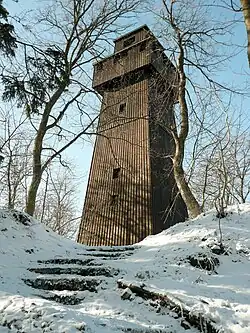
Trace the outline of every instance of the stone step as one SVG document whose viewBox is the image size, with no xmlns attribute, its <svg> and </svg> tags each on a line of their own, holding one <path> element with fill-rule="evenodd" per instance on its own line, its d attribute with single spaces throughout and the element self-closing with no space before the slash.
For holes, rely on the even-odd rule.
<svg viewBox="0 0 250 333">
<path fill-rule="evenodd" d="M 73 265 L 92 266 L 97 265 L 99 266 L 103 264 L 99 262 L 97 263 L 94 262 L 95 259 L 90 259 L 92 258 L 81 260 L 83 259 L 73 258 L 52 258 L 54 259 L 42 260 L 38 260 L 37 263 L 42 264 L 62 265 Z"/>
<path fill-rule="evenodd" d="M 68 305 L 77 305 L 81 303 L 84 299 L 85 298 L 80 296 L 76 293 L 72 294 L 59 294 L 54 292 L 46 291 L 46 293 L 36 294 L 33 295 L 47 300 L 56 302 L 61 304 Z"/>
<path fill-rule="evenodd" d="M 90 292 L 97 292 L 97 288 L 95 287 L 99 286 L 102 281 L 101 280 L 91 279 L 83 279 L 71 278 L 73 279 L 65 278 L 60 278 L 62 279 L 55 278 L 51 279 L 47 278 L 37 278 L 35 279 L 23 279 L 24 283 L 29 286 L 36 289 L 49 290 L 56 290 L 61 291 L 65 290 L 72 291 L 82 291 L 86 290 Z"/>
<path fill-rule="evenodd" d="M 101 252 L 89 251 L 84 253 L 77 253 L 77 255 L 82 256 L 86 256 L 97 257 L 103 259 L 103 260 L 112 259 L 112 260 L 125 258 L 134 254 L 134 252 Z"/>
<path fill-rule="evenodd" d="M 170 328 L 162 329 L 152 328 L 121 328 L 121 331 L 125 333 L 172 333 L 177 332 L 172 330 L 174 329 Z"/>
<path fill-rule="evenodd" d="M 100 266 L 96 266 L 92 267 L 90 266 L 88 267 L 66 267 L 68 268 L 60 267 L 45 267 L 29 268 L 28 270 L 35 273 L 42 274 L 52 274 L 56 275 L 65 274 L 73 275 L 88 276 L 101 276 L 110 277 L 117 276 L 119 272 L 119 270 L 113 268 Z"/>
<path fill-rule="evenodd" d="M 122 247 L 114 246 L 115 247 L 109 246 L 105 246 L 107 247 L 96 247 L 86 248 L 85 251 L 90 252 L 112 252 L 121 252 L 134 251 L 139 249 L 141 247 L 137 246 L 120 246 Z"/>
</svg>

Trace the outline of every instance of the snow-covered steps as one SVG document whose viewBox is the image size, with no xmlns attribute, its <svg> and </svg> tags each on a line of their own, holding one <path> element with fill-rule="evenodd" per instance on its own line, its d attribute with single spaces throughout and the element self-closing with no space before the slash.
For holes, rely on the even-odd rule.
<svg viewBox="0 0 250 333">
<path fill-rule="evenodd" d="M 116 252 L 116 253 L 120 252 L 124 253 L 134 251 L 140 249 L 140 246 L 136 246 L 130 245 L 132 246 L 115 246 L 95 247 L 90 247 L 85 249 L 85 251 L 90 252 Z"/>
<path fill-rule="evenodd" d="M 215 211 L 193 220 L 178 224 L 159 234 L 148 237 L 139 244 L 140 248 L 128 246 L 124 248 L 110 247 L 88 247 L 61 238 L 38 222 L 31 218 L 29 226 L 16 219 L 12 212 L 0 211 L 0 282 L 1 286 L 0 299 L 0 333 L 40 333 L 44 332 L 59 333 L 67 332 L 74 333 L 84 332 L 99 333 L 188 333 L 214 332 L 213 326 L 217 333 L 250 333 L 250 224 L 250 203 L 228 210 L 228 217 L 220 220 L 223 246 L 228 251 L 221 251 L 220 241 L 221 237 Z M 114 273 L 113 269 L 119 271 L 118 275 L 110 276 Z M 108 272 L 99 270 L 107 267 Z M 91 269 L 85 277 L 86 269 Z M 88 280 L 87 287 L 84 281 Z M 95 284 L 89 285 L 90 281 Z"/>
<path fill-rule="evenodd" d="M 95 265 L 94 260 L 95 259 L 88 258 L 88 259 L 70 258 L 54 258 L 52 259 L 42 260 L 38 260 L 37 263 L 40 264 L 65 265 L 81 265 L 86 266 L 91 265 Z M 97 264 L 100 265 L 100 263 Z"/>
<path fill-rule="evenodd" d="M 118 252 L 114 251 L 110 251 L 106 250 L 108 251 L 88 251 L 81 253 L 77 253 L 77 255 L 82 256 L 89 256 L 103 259 L 104 260 L 113 259 L 111 260 L 122 259 L 128 257 L 134 254 L 134 251 Z"/>
<path fill-rule="evenodd" d="M 141 247 L 137 246 L 123 246 L 117 247 L 119 246 L 110 247 L 106 246 L 108 247 L 95 247 L 85 248 L 85 252 L 77 253 L 77 255 L 82 256 L 90 256 L 96 258 L 102 258 L 100 259 L 105 260 L 112 259 L 110 260 L 122 259 L 130 256 L 134 254 L 136 250 L 137 250 Z"/>
<path fill-rule="evenodd" d="M 50 291 L 45 291 L 39 290 L 39 294 L 34 295 L 41 298 L 58 303 L 60 303 L 64 305 L 77 305 L 79 304 L 85 299 L 86 295 L 86 291 L 54 291 L 56 290 Z"/>
<path fill-rule="evenodd" d="M 85 249 L 81 256 L 78 254 L 75 255 L 79 258 L 55 258 L 43 260 L 39 260 L 31 267 L 27 269 L 30 274 L 23 279 L 26 285 L 39 290 L 38 296 L 45 299 L 68 305 L 76 305 L 82 302 L 86 295 L 82 295 L 83 291 L 88 294 L 94 293 L 98 293 L 98 287 L 104 290 L 107 288 L 108 280 L 115 286 L 116 284 L 114 280 L 120 272 L 120 269 L 107 265 L 110 259 L 110 265 L 114 259 L 122 258 L 132 254 L 135 248 L 126 247 L 126 248 L 111 249 L 109 248 L 91 248 Z M 101 260 L 105 260 L 105 266 L 103 261 Z"/>
<path fill-rule="evenodd" d="M 113 277 L 117 275 L 118 275 L 119 271 L 120 270 L 109 267 L 98 266 L 74 267 L 57 267 L 53 266 L 55 267 L 45 267 L 29 268 L 28 270 L 35 273 L 42 274 L 52 274 L 57 275 L 66 274 L 70 275 L 89 276 L 98 276 Z"/>
<path fill-rule="evenodd" d="M 152 328 L 144 328 L 140 329 L 136 328 L 125 328 L 120 330 L 125 333 L 175 333 L 177 331 L 173 331 L 173 329 L 171 328 L 164 329 Z"/>
<path fill-rule="evenodd" d="M 68 278 L 50 278 L 52 279 L 46 278 L 36 278 L 34 279 L 23 279 L 26 285 L 33 287 L 31 288 L 46 290 L 56 290 L 61 291 L 65 290 L 74 291 L 82 291 L 87 290 L 90 292 L 97 292 L 97 286 L 99 286 L 102 281 L 101 280 L 93 279 Z"/>
</svg>

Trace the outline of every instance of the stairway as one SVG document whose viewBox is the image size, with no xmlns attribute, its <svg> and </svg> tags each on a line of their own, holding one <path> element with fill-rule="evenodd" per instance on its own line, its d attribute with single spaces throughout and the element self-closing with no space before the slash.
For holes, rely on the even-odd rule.
<svg viewBox="0 0 250 333">
<path fill-rule="evenodd" d="M 120 270 L 116 268 L 112 267 L 112 261 L 120 259 L 124 259 L 133 254 L 139 247 L 128 246 L 124 247 L 103 247 L 87 248 L 82 252 L 76 254 L 77 258 L 54 258 L 46 260 L 38 260 L 36 266 L 27 269 L 29 273 L 29 277 L 23 279 L 26 285 L 38 291 L 36 295 L 45 299 L 68 305 L 76 305 L 82 302 L 85 298 L 87 293 L 98 293 L 99 289 L 107 289 L 108 282 L 112 282 L 113 277 L 119 278 Z"/>
<path fill-rule="evenodd" d="M 118 260 L 123 260 L 134 254 L 139 247 L 130 246 L 124 247 L 96 247 L 84 249 L 84 251 L 76 254 L 74 258 L 53 258 L 45 260 L 38 260 L 33 267 L 27 268 L 27 275 L 23 280 L 25 284 L 34 290 L 33 295 L 67 306 L 71 306 L 80 313 L 85 306 L 88 309 L 89 304 L 101 301 L 102 305 L 102 297 L 112 294 L 116 302 L 120 298 L 124 303 L 124 308 L 117 308 L 118 315 L 110 319 L 104 316 L 100 325 L 105 328 L 109 319 L 112 327 L 116 323 L 116 327 L 109 332 L 132 333 L 177 333 L 185 331 L 183 324 L 177 317 L 173 316 L 173 312 L 165 308 L 163 314 L 159 313 L 159 316 L 165 315 L 164 326 L 161 322 L 160 329 L 157 321 L 153 323 L 150 320 L 150 326 L 140 325 L 140 319 L 137 324 L 133 316 L 137 316 L 137 309 L 140 317 L 140 313 L 148 313 L 148 315 L 142 315 L 143 319 L 151 316 L 151 311 L 158 313 L 158 308 L 150 305 L 146 300 L 142 301 L 137 298 L 133 300 L 135 312 L 132 314 L 130 308 L 132 303 L 117 290 L 117 281 L 126 276 L 126 272 L 120 268 L 127 263 L 120 264 Z M 179 320 L 181 331 L 176 331 L 166 319 Z M 128 310 L 128 319 L 123 317 Z M 99 326 L 98 332 L 102 330 Z M 119 316 L 121 310 L 121 319 Z"/>
</svg>

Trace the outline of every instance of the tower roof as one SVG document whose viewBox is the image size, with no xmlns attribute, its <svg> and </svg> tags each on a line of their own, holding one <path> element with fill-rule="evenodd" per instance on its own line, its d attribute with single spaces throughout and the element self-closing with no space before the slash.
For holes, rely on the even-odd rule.
<svg viewBox="0 0 250 333">
<path fill-rule="evenodd" d="M 130 37 L 129 36 L 134 34 L 139 31 L 143 30 L 147 30 L 148 31 L 152 34 L 152 33 L 149 28 L 145 23 L 144 25 L 140 26 L 137 28 L 123 35 L 118 37 L 119 38 L 114 39 L 114 42 L 116 42 L 124 38 Z"/>
</svg>

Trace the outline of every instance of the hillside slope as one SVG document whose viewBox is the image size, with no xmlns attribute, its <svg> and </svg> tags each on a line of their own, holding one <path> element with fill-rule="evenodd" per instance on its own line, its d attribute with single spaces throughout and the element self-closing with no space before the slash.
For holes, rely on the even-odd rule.
<svg viewBox="0 0 250 333">
<path fill-rule="evenodd" d="M 91 248 L 63 239 L 33 219 L 15 211 L 0 210 L 0 333 L 14 332 L 21 333 L 57 332 L 61 333 L 86 332 L 94 333 L 123 332 L 147 333 L 151 332 L 178 333 L 187 331 L 191 333 L 203 331 L 216 332 L 250 333 L 250 205 L 246 204 L 238 207 L 229 207 L 227 218 L 221 219 L 222 247 L 219 242 L 221 236 L 218 225 L 219 219 L 211 212 L 194 220 L 179 224 L 158 235 L 150 236 L 135 246 L 121 247 Z"/>
</svg>

